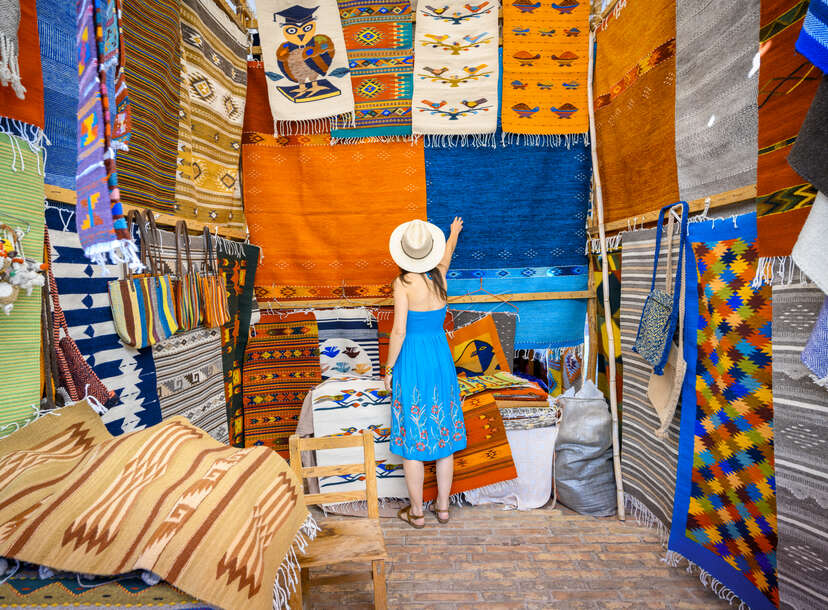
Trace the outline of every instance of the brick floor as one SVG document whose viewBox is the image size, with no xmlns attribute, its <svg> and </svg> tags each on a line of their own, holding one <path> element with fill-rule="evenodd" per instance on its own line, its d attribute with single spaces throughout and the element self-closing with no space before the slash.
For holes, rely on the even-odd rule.
<svg viewBox="0 0 828 610">
<path fill-rule="evenodd" d="M 637 526 L 633 520 L 623 524 L 616 519 L 584 517 L 561 507 L 522 512 L 502 510 L 498 507 L 452 507 L 452 522 L 442 526 L 427 512 L 426 528 L 416 531 L 397 519 L 381 520 L 391 561 L 387 571 L 389 608 L 437 608 L 450 610 L 492 608 L 675 608 L 725 608 L 729 606 L 701 586 L 698 577 L 678 568 L 671 568 L 660 562 L 664 554 L 654 530 Z M 373 604 L 370 583 L 355 583 L 347 585 L 312 587 L 310 597 L 312 608 L 367 608 Z M 345 566 L 346 571 L 352 568 L 366 570 L 364 566 Z"/>
</svg>

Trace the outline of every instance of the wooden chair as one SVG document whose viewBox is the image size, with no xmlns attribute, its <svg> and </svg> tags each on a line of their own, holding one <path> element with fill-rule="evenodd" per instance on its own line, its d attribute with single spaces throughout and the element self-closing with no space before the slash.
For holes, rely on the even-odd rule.
<svg viewBox="0 0 828 610">
<path fill-rule="evenodd" d="M 292 607 L 302 607 L 302 590 L 308 591 L 310 586 L 309 568 L 339 564 L 347 562 L 371 562 L 372 573 L 342 575 L 313 579 L 316 586 L 373 580 L 374 608 L 387 609 L 385 562 L 388 558 L 379 520 L 375 457 L 373 436 L 370 432 L 361 435 L 302 438 L 294 435 L 289 438 L 290 462 L 299 479 L 349 474 L 365 474 L 365 490 L 311 494 L 305 495 L 305 504 L 314 505 L 363 500 L 367 502 L 368 518 L 354 518 L 320 523 L 321 529 L 315 540 L 309 543 L 306 553 L 298 555 L 301 568 L 301 584 L 292 600 Z M 331 466 L 303 467 L 301 461 L 301 451 L 346 448 L 363 446 L 364 462 Z"/>
</svg>

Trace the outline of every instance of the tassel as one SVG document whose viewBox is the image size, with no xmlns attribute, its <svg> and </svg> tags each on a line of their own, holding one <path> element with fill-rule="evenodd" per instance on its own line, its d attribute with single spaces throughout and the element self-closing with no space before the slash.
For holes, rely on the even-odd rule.
<svg viewBox="0 0 828 610">
<path fill-rule="evenodd" d="M 0 34 L 0 85 L 10 85 L 19 99 L 25 99 L 26 88 L 22 84 L 19 66 L 18 57 L 16 50 L 17 44 L 15 40 L 5 35 Z"/>
</svg>

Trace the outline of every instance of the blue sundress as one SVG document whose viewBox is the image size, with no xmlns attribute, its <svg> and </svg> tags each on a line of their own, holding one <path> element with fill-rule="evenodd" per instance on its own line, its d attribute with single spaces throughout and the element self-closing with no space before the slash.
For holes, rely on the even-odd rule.
<svg viewBox="0 0 828 610">
<path fill-rule="evenodd" d="M 405 338 L 398 357 L 393 367 L 390 451 L 406 459 L 425 461 L 437 460 L 465 448 L 467 441 L 458 383 L 451 353 L 443 327 L 446 311 L 445 307 L 429 311 L 408 311 Z"/>
</svg>

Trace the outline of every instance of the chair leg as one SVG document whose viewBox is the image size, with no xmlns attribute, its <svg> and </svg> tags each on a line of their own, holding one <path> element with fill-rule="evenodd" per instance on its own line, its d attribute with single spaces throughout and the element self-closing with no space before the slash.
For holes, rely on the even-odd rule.
<svg viewBox="0 0 828 610">
<path fill-rule="evenodd" d="M 374 594 L 374 608 L 377 610 L 387 610 L 387 596 L 386 581 L 385 564 L 384 560 L 376 560 L 372 562 L 372 574 Z"/>
<path fill-rule="evenodd" d="M 303 608 L 307 609 L 311 609 L 310 602 L 310 574 L 308 568 L 301 568 L 301 587 L 305 594 L 304 600 L 304 604 Z"/>
</svg>

